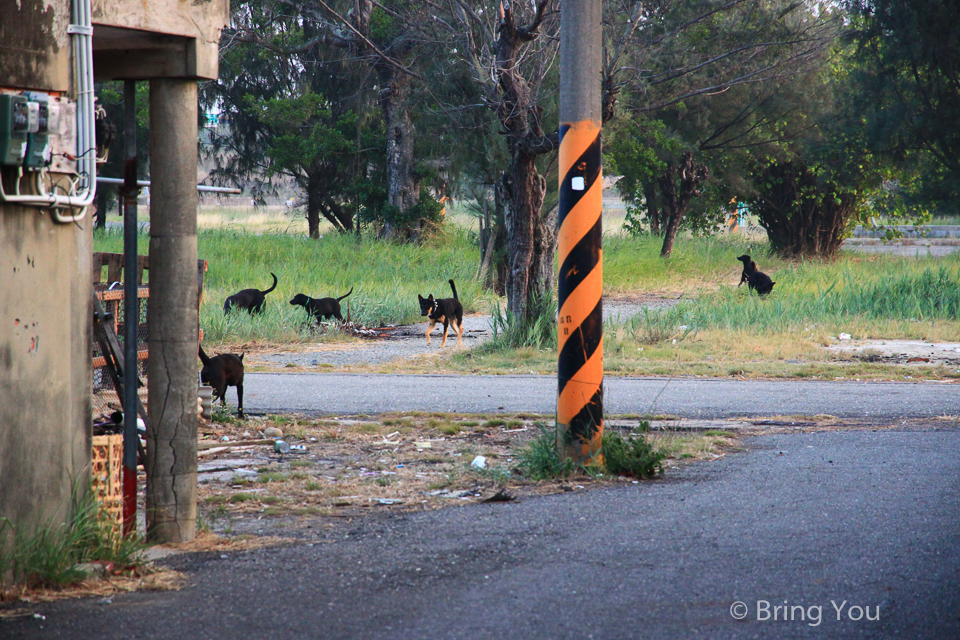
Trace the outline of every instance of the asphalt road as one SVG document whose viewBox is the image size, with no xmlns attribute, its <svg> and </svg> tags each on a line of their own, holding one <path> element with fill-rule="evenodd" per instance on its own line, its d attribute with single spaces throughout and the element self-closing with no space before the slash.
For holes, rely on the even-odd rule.
<svg viewBox="0 0 960 640">
<path fill-rule="evenodd" d="M 604 382 L 606 414 L 668 414 L 686 418 L 714 418 L 825 414 L 845 418 L 917 418 L 960 414 L 960 385 L 934 382 L 919 383 L 780 381 L 749 381 L 706 379 L 672 379 L 607 377 Z M 323 373 L 249 373 L 245 376 L 244 408 L 249 413 L 370 414 L 392 411 L 428 411 L 478 413 L 505 413 L 526 412 L 551 415 L 556 409 L 557 378 L 550 376 L 379 375 Z M 227 402 L 237 402 L 232 388 L 228 389 Z"/>
<path fill-rule="evenodd" d="M 370 517 L 330 529 L 303 529 L 314 537 L 291 546 L 243 552 L 176 556 L 166 561 L 189 575 L 190 585 L 177 592 L 147 592 L 29 606 L 43 617 L 0 621 L 0 637 L 11 640 L 92 639 L 288 640 L 605 639 L 614 640 L 792 638 L 951 640 L 960 634 L 960 429 L 910 431 L 843 431 L 765 436 L 748 440 L 749 450 L 711 463 L 693 464 L 660 480 L 495 504 L 474 504 L 415 514 Z"/>
</svg>

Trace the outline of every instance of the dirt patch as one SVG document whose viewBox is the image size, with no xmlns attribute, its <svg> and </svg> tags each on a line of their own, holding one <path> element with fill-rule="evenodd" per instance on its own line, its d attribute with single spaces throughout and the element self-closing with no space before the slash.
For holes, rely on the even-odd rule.
<svg viewBox="0 0 960 640">
<path fill-rule="evenodd" d="M 305 528 L 323 529 L 351 519 L 453 506 L 486 501 L 508 501 L 534 495 L 579 491 L 622 483 L 643 482 L 635 478 L 580 474 L 564 478 L 534 482 L 520 472 L 521 453 L 546 429 L 551 433 L 552 423 L 547 417 L 524 415 L 487 417 L 449 414 L 393 414 L 381 416 L 314 419 L 301 416 L 276 416 L 204 426 L 200 443 L 199 500 L 203 523 L 216 533 L 290 536 Z M 746 420 L 684 420 L 667 418 L 651 419 L 647 439 L 668 456 L 664 462 L 665 475 L 688 462 L 715 460 L 742 449 L 744 437 L 763 433 L 903 426 L 863 424 L 827 416 L 775 416 Z M 640 416 L 608 419 L 604 429 L 628 435 L 641 426 Z M 283 429 L 283 441 L 293 446 L 289 453 L 277 452 L 285 447 L 256 440 L 270 428 Z"/>
<path fill-rule="evenodd" d="M 456 346 L 456 335 L 449 330 L 446 347 L 442 347 L 442 326 L 434 328 L 429 346 L 425 339 L 426 323 L 366 328 L 352 327 L 344 333 L 343 340 L 291 345 L 234 345 L 229 351 L 245 354 L 245 365 L 249 371 L 314 370 L 318 367 L 333 370 L 343 367 L 391 364 L 400 367 L 414 359 L 443 357 L 458 350 L 473 348 L 492 338 L 492 320 L 489 314 L 472 314 L 463 318 L 464 331 L 461 346 Z M 676 305 L 681 299 L 677 296 L 641 295 L 607 297 L 603 300 L 604 320 L 624 321 L 646 309 L 660 309 Z M 323 324 L 320 332 L 330 332 L 338 330 L 333 324 Z"/>
<path fill-rule="evenodd" d="M 829 351 L 863 361 L 905 365 L 932 366 L 938 365 L 954 367 L 960 366 L 960 343 L 935 343 L 911 340 L 842 340 L 825 348 Z"/>
<path fill-rule="evenodd" d="M 262 517 L 307 516 L 310 521 L 359 517 L 378 512 L 421 510 L 489 500 L 508 500 L 528 495 L 580 490 L 606 483 L 632 482 L 636 479 L 581 475 L 552 481 L 534 482 L 517 473 L 521 451 L 550 426 L 539 416 L 520 415 L 492 418 L 442 414 L 400 414 L 368 418 L 346 417 L 319 420 L 300 416 L 280 416 L 204 426 L 198 473 L 201 510 L 204 522 L 217 532 L 261 533 L 257 525 Z M 688 460 L 713 460 L 736 448 L 736 431 L 746 424 L 735 421 L 700 423 L 676 420 L 654 421 L 649 438 L 669 455 L 665 469 Z M 277 452 L 285 446 L 254 443 L 270 427 L 282 429 L 284 442 L 293 446 L 288 453 Z M 640 425 L 639 419 L 608 420 L 607 429 L 628 434 Z"/>
</svg>

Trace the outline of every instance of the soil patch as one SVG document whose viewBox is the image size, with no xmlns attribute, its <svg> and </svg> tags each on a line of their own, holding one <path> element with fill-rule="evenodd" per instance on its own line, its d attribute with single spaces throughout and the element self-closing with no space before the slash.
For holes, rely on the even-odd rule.
<svg viewBox="0 0 960 640">
<path fill-rule="evenodd" d="M 825 347 L 828 351 L 838 354 L 844 354 L 856 359 L 869 362 L 879 362 L 902 365 L 933 366 L 939 365 L 953 367 L 960 366 L 960 343 L 934 343 L 912 340 L 843 340 L 835 344 Z"/>
</svg>

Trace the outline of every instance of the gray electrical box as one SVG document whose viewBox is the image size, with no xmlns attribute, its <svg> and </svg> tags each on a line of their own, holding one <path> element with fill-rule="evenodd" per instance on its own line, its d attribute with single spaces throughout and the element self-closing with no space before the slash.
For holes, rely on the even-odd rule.
<svg viewBox="0 0 960 640">
<path fill-rule="evenodd" d="M 49 94 L 33 92 L 26 95 L 30 101 L 31 112 L 36 110 L 36 125 L 31 121 L 28 133 L 28 143 L 23 166 L 33 169 L 40 169 L 50 164 L 50 147 L 49 143 L 50 127 L 50 109 Z"/>
<path fill-rule="evenodd" d="M 0 164 L 8 166 L 22 166 L 27 150 L 30 120 L 29 101 L 24 96 L 7 94 L 0 94 Z"/>
</svg>

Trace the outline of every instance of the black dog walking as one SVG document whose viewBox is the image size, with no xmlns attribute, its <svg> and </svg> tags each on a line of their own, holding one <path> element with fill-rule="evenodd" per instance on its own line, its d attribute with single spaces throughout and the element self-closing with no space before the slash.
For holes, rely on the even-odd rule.
<svg viewBox="0 0 960 640">
<path fill-rule="evenodd" d="M 736 258 L 743 263 L 743 268 L 740 281 L 738 288 L 743 282 L 747 282 L 750 289 L 755 290 L 760 296 L 765 295 L 770 293 L 775 283 L 770 277 L 758 270 L 756 264 L 749 255 L 743 255 Z"/>
<path fill-rule="evenodd" d="M 352 294 L 353 288 L 352 286 L 349 292 L 338 298 L 329 297 L 323 298 L 313 298 L 299 292 L 290 302 L 291 305 L 297 305 L 301 306 L 309 313 L 314 316 L 317 322 L 330 317 L 336 318 L 339 322 L 343 322 L 340 302 L 347 297 Z"/>
<path fill-rule="evenodd" d="M 278 280 L 276 275 L 272 273 L 273 281 L 273 285 L 266 290 L 260 290 L 253 288 L 243 290 L 235 294 L 230 296 L 225 300 L 223 309 L 225 314 L 236 308 L 247 310 L 250 314 L 257 313 L 261 313 L 265 307 L 265 295 L 271 292 L 276 288 Z"/>
<path fill-rule="evenodd" d="M 213 400 L 220 399 L 222 405 L 226 405 L 225 396 L 227 386 L 235 386 L 237 390 L 238 402 L 238 415 L 243 418 L 243 381 L 244 375 L 243 354 L 239 356 L 232 354 L 220 354 L 209 358 L 200 344 L 199 349 L 199 356 L 203 364 L 200 374 L 201 381 L 214 389 Z"/>
<path fill-rule="evenodd" d="M 441 348 L 445 346 L 447 336 L 448 326 L 452 325 L 458 336 L 457 344 L 461 345 L 463 330 L 462 323 L 463 307 L 458 298 L 454 282 L 451 278 L 449 282 L 454 298 L 434 299 L 432 293 L 426 298 L 418 294 L 421 314 L 428 317 L 430 321 L 426 334 L 427 344 L 430 345 L 430 333 L 439 321 L 443 323 L 443 337 Z"/>
</svg>

